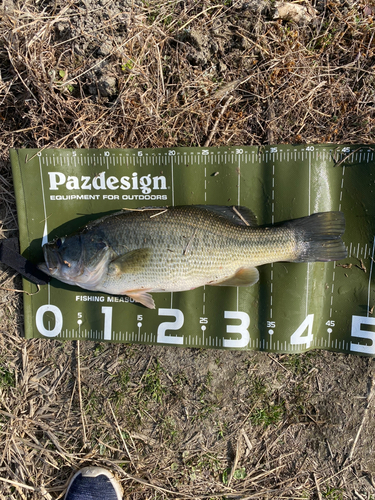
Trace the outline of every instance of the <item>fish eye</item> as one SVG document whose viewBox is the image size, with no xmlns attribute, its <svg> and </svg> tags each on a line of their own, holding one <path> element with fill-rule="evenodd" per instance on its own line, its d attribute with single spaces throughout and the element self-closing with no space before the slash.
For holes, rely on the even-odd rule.
<svg viewBox="0 0 375 500">
<path fill-rule="evenodd" d="M 59 250 L 60 246 L 61 247 L 64 242 L 64 238 L 59 238 L 55 241 L 55 244 Z"/>
</svg>

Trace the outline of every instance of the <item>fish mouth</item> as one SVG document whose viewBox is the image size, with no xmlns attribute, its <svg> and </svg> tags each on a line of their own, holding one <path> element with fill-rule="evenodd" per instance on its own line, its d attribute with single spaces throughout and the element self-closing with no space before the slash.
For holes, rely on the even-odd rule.
<svg viewBox="0 0 375 500">
<path fill-rule="evenodd" d="M 36 267 L 44 273 L 50 276 L 51 276 L 51 272 L 50 271 L 45 263 L 39 263 Z"/>
<path fill-rule="evenodd" d="M 61 268 L 62 264 L 62 259 L 59 253 L 49 246 L 49 244 L 45 244 L 43 247 L 43 251 L 45 262 L 38 265 L 38 268 L 47 274 L 51 276 L 55 275 Z"/>
</svg>

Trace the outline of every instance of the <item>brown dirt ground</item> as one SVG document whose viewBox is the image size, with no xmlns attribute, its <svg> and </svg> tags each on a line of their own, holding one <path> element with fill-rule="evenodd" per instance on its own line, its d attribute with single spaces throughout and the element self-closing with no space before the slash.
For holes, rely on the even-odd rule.
<svg viewBox="0 0 375 500">
<path fill-rule="evenodd" d="M 283 356 L 249 353 L 36 340 L 23 340 L 22 294 L 9 290 L 22 287 L 20 278 L 4 265 L 0 266 L 0 497 L 8 499 L 61 499 L 71 472 L 84 465 L 99 464 L 114 469 L 129 499 L 185 498 L 298 499 L 375 499 L 374 359 L 323 352 Z M 375 3 L 371 0 L 318 0 L 297 20 L 282 18 L 277 3 L 264 0 L 198 1 L 83 0 L 78 2 L 1 0 L 0 19 L 0 238 L 17 237 L 17 222 L 8 151 L 12 147 L 153 147 L 290 143 L 374 143 L 374 61 Z"/>
</svg>

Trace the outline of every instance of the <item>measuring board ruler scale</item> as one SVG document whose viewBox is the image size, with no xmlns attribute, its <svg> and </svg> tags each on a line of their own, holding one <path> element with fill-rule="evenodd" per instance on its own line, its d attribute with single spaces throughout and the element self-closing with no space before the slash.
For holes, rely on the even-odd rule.
<svg viewBox="0 0 375 500">
<path fill-rule="evenodd" d="M 348 258 L 338 263 L 277 263 L 259 267 L 260 279 L 256 286 L 241 288 L 207 286 L 186 292 L 153 294 L 156 310 L 148 310 L 127 298 L 90 292 L 53 280 L 38 293 L 24 298 L 26 337 L 102 340 L 192 347 L 263 350 L 273 352 L 301 352 L 315 348 L 375 356 L 375 319 L 371 315 L 375 300 L 375 288 L 373 278 L 375 220 L 374 183 L 375 149 L 371 146 L 337 146 L 333 145 L 301 146 L 282 145 L 275 147 L 186 148 L 131 150 L 11 150 L 11 158 L 17 203 L 21 248 L 24 255 L 34 262 L 43 261 L 42 244 L 56 237 L 68 234 L 103 214 L 125 208 L 198 204 L 247 206 L 256 214 L 260 225 L 301 217 L 317 212 L 342 210 L 346 218 L 346 229 L 343 239 L 348 250 Z M 36 290 L 34 285 L 24 280 L 24 291 L 31 293 Z"/>
</svg>

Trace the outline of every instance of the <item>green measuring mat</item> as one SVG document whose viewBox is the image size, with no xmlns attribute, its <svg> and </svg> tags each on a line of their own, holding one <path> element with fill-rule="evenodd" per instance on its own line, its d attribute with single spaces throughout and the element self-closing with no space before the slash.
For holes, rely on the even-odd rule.
<svg viewBox="0 0 375 500">
<path fill-rule="evenodd" d="M 295 263 L 276 263 L 259 267 L 260 281 L 252 287 L 202 287 L 187 292 L 153 293 L 156 308 L 150 311 L 127 297 L 96 293 L 64 284 L 54 279 L 34 295 L 24 294 L 25 334 L 27 338 L 83 339 L 207 348 L 242 349 L 294 353 L 316 348 L 375 356 L 375 319 L 372 315 L 375 303 L 374 265 L 375 233 L 375 149 L 371 146 L 340 146 L 330 145 L 300 146 L 283 145 L 275 147 L 241 147 L 122 150 L 86 150 L 30 149 L 10 150 L 18 213 L 21 253 L 34 263 L 43 262 L 42 244 L 74 232 L 89 221 L 124 208 L 158 207 L 178 205 L 240 205 L 249 207 L 257 216 L 259 225 L 271 224 L 320 212 L 341 210 L 345 214 L 346 228 L 343 238 L 349 257 L 341 262 Z M 36 286 L 24 280 L 24 290 L 30 294 L 36 291 Z"/>
</svg>

